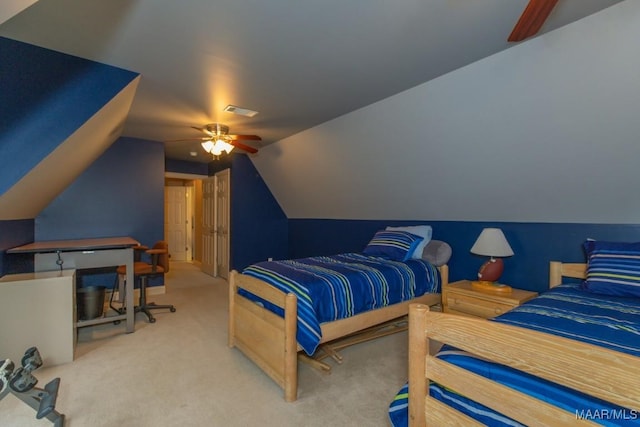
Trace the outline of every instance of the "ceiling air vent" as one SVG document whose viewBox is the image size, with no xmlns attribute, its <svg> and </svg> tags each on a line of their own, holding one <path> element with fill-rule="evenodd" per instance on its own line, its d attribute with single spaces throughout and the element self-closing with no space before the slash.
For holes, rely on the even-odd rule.
<svg viewBox="0 0 640 427">
<path fill-rule="evenodd" d="M 232 105 L 229 105 L 224 108 L 224 111 L 243 116 L 248 117 L 253 117 L 259 113 L 256 111 Z"/>
</svg>

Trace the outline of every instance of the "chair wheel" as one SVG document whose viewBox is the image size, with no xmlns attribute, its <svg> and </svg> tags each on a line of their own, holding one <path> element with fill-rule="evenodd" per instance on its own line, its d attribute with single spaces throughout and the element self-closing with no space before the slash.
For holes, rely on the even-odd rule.
<svg viewBox="0 0 640 427">
<path fill-rule="evenodd" d="M 171 307 L 170 310 L 170 312 L 176 312 L 176 308 L 175 307 Z"/>
<path fill-rule="evenodd" d="M 149 321 L 151 323 L 155 323 L 156 321 L 156 319 L 154 318 L 150 318 Z"/>
</svg>

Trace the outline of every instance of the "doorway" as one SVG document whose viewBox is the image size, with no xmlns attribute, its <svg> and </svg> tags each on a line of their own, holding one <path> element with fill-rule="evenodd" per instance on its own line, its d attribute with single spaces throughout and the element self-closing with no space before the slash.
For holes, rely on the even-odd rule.
<svg viewBox="0 0 640 427">
<path fill-rule="evenodd" d="M 169 247 L 169 251 L 173 261 L 193 261 L 193 232 L 194 228 L 193 219 L 193 186 L 187 186 L 169 185 L 165 187 L 165 234 Z"/>
<path fill-rule="evenodd" d="M 202 259 L 201 237 L 202 233 L 202 181 L 208 177 L 202 175 L 166 172 L 165 177 L 164 230 L 164 238 L 168 243 L 171 256 L 170 260 L 192 262 L 199 267 Z"/>
</svg>

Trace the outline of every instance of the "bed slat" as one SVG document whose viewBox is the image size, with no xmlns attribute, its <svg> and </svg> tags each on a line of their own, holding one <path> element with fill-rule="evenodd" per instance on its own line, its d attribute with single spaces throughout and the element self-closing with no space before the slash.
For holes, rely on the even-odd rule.
<svg viewBox="0 0 640 427">
<path fill-rule="evenodd" d="M 582 263 L 564 263 L 556 261 L 550 261 L 549 286 L 551 288 L 559 285 L 563 282 L 563 277 L 586 279 L 586 264 Z"/>
<path fill-rule="evenodd" d="M 629 374 L 629 366 L 638 366 L 638 359 L 632 356 L 561 337 L 481 319 L 469 318 L 428 311 L 426 315 L 426 326 L 428 337 L 502 364 L 508 365 L 531 374 L 581 391 L 628 408 L 638 408 L 640 401 L 640 376 Z M 606 389 L 601 384 L 610 384 Z"/>
<path fill-rule="evenodd" d="M 522 393 L 442 360 L 430 355 L 427 359 L 427 374 L 430 379 L 445 387 L 459 392 L 464 389 L 464 396 L 479 403 L 491 408 L 504 415 L 532 427 L 545 427 L 553 425 L 570 425 L 576 421 L 576 415 L 540 400 Z M 584 420 L 580 425 L 591 426 L 596 426 L 597 424 Z"/>
<path fill-rule="evenodd" d="M 230 272 L 232 276 L 231 280 L 237 288 L 241 288 L 281 308 L 284 308 L 286 294 L 285 294 L 273 286 L 265 286 L 265 282 L 251 276 L 241 274 L 235 271 Z"/>
<path fill-rule="evenodd" d="M 441 300 L 440 294 L 426 294 L 412 300 L 401 302 L 374 310 L 364 312 L 351 317 L 321 324 L 322 336 L 321 343 L 328 342 L 344 336 L 406 315 L 410 304 L 415 303 L 419 303 L 427 305 L 432 305 L 439 304 Z"/>
<path fill-rule="evenodd" d="M 477 427 L 483 427 L 484 425 L 469 417 L 457 411 L 437 400 L 430 397 L 425 398 L 425 415 L 428 414 L 429 423 L 425 424 L 431 427 L 452 426 Z M 425 425 L 424 423 L 420 425 Z"/>
</svg>

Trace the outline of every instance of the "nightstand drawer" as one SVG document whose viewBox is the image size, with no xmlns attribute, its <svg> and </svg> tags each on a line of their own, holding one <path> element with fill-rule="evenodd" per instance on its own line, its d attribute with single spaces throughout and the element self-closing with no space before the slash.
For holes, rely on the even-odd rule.
<svg viewBox="0 0 640 427">
<path fill-rule="evenodd" d="M 514 306 L 497 302 L 455 293 L 456 292 L 448 292 L 446 307 L 452 311 L 460 312 L 484 318 L 491 318 L 509 311 L 514 308 Z"/>
</svg>

